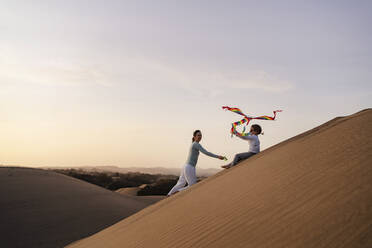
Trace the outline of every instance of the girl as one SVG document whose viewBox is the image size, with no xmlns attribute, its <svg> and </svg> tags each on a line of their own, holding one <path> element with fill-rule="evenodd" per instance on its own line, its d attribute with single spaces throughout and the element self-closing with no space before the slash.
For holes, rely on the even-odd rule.
<svg viewBox="0 0 372 248">
<path fill-rule="evenodd" d="M 221 167 L 226 169 L 230 168 L 240 162 L 247 159 L 252 156 L 255 155 L 260 152 L 260 142 L 257 135 L 261 134 L 262 130 L 262 129 L 259 125 L 255 124 L 253 126 L 252 124 L 249 134 L 246 136 L 242 136 L 238 134 L 235 129 L 234 134 L 238 137 L 249 142 L 249 148 L 248 152 L 236 154 L 234 158 L 233 162 L 230 163 Z"/>
<path fill-rule="evenodd" d="M 176 185 L 172 188 L 168 194 L 168 196 L 183 190 L 189 187 L 197 182 L 196 171 L 196 166 L 199 154 L 199 151 L 205 154 L 205 155 L 223 160 L 226 157 L 216 155 L 205 150 L 199 143 L 200 142 L 202 138 L 202 134 L 200 130 L 197 130 L 193 132 L 192 144 L 190 148 L 188 158 L 186 163 L 182 169 L 181 172 L 179 179 Z M 185 187 L 186 183 L 189 184 Z"/>
</svg>

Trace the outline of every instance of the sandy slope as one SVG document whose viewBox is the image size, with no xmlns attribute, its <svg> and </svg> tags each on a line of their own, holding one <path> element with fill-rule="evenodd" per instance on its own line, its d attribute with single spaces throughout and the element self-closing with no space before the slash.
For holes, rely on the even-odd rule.
<svg viewBox="0 0 372 248">
<path fill-rule="evenodd" d="M 112 192 L 91 184 L 50 171 L 28 168 L 0 167 L 0 247 L 62 247 L 71 242 L 93 234 L 117 222 L 154 202 L 153 200 L 139 200 L 135 197 L 125 196 Z"/>
<path fill-rule="evenodd" d="M 131 187 L 121 188 L 115 191 L 117 192 L 124 195 L 135 196 L 137 196 L 137 192 L 146 185 L 141 186 L 137 187 Z"/>
<path fill-rule="evenodd" d="M 220 173 L 203 181 L 187 190 L 153 205 L 106 229 L 90 237 L 68 246 L 78 248 L 89 247 L 157 247 L 161 248 L 172 247 L 235 247 L 271 248 L 276 247 L 349 247 L 372 247 L 372 110 L 368 109 L 348 117 L 338 118 L 275 146 L 231 169 Z"/>
<path fill-rule="evenodd" d="M 154 203 L 161 200 L 165 198 L 167 196 L 159 195 L 140 196 L 137 196 L 137 192 L 146 185 L 142 185 L 138 187 L 133 187 L 121 188 L 117 190 L 116 191 L 116 192 L 127 196 L 134 197 L 136 200 L 143 201 L 150 204 Z"/>
</svg>

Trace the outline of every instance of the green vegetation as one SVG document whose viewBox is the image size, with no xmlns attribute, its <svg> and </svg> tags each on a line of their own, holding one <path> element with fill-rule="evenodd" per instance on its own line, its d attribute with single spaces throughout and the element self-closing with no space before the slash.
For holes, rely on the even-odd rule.
<svg viewBox="0 0 372 248">
<path fill-rule="evenodd" d="M 173 175 L 150 174 L 140 173 L 124 173 L 105 172 L 89 171 L 78 169 L 53 169 L 53 171 L 85 181 L 102 187 L 110 190 L 114 191 L 121 188 L 132 187 L 137 187 L 147 183 L 145 187 L 138 192 L 138 195 L 166 195 L 169 191 L 175 184 L 177 181 L 178 177 Z"/>
</svg>

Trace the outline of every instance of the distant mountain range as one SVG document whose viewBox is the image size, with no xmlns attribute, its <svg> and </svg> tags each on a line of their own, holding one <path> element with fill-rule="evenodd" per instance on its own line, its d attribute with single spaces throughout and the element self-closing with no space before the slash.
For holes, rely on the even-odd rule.
<svg viewBox="0 0 372 248">
<path fill-rule="evenodd" d="M 44 169 L 80 169 L 90 171 L 102 171 L 113 172 L 124 173 L 135 172 L 151 174 L 177 175 L 181 174 L 180 173 L 180 168 L 176 168 L 154 167 L 127 167 L 107 166 L 83 166 L 79 167 L 41 167 Z M 210 176 L 215 174 L 220 171 L 222 170 L 218 169 L 212 168 L 205 169 L 201 168 L 197 168 L 197 175 L 200 176 Z"/>
</svg>

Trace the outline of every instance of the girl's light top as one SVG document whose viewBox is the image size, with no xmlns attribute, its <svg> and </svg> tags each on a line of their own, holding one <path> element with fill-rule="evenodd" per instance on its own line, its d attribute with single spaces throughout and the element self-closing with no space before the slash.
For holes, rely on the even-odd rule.
<svg viewBox="0 0 372 248">
<path fill-rule="evenodd" d="M 259 139 L 257 135 L 256 135 L 249 134 L 245 136 L 235 135 L 238 137 L 245 140 L 248 140 L 249 144 L 249 151 L 247 152 L 258 153 L 260 152 L 260 143 Z"/>
<path fill-rule="evenodd" d="M 186 164 L 189 164 L 195 167 L 197 163 L 199 154 L 199 151 L 205 154 L 206 155 L 211 157 L 218 158 L 218 155 L 212 154 L 214 153 L 209 152 L 202 147 L 198 142 L 193 142 L 190 148 L 188 158 Z"/>
</svg>

